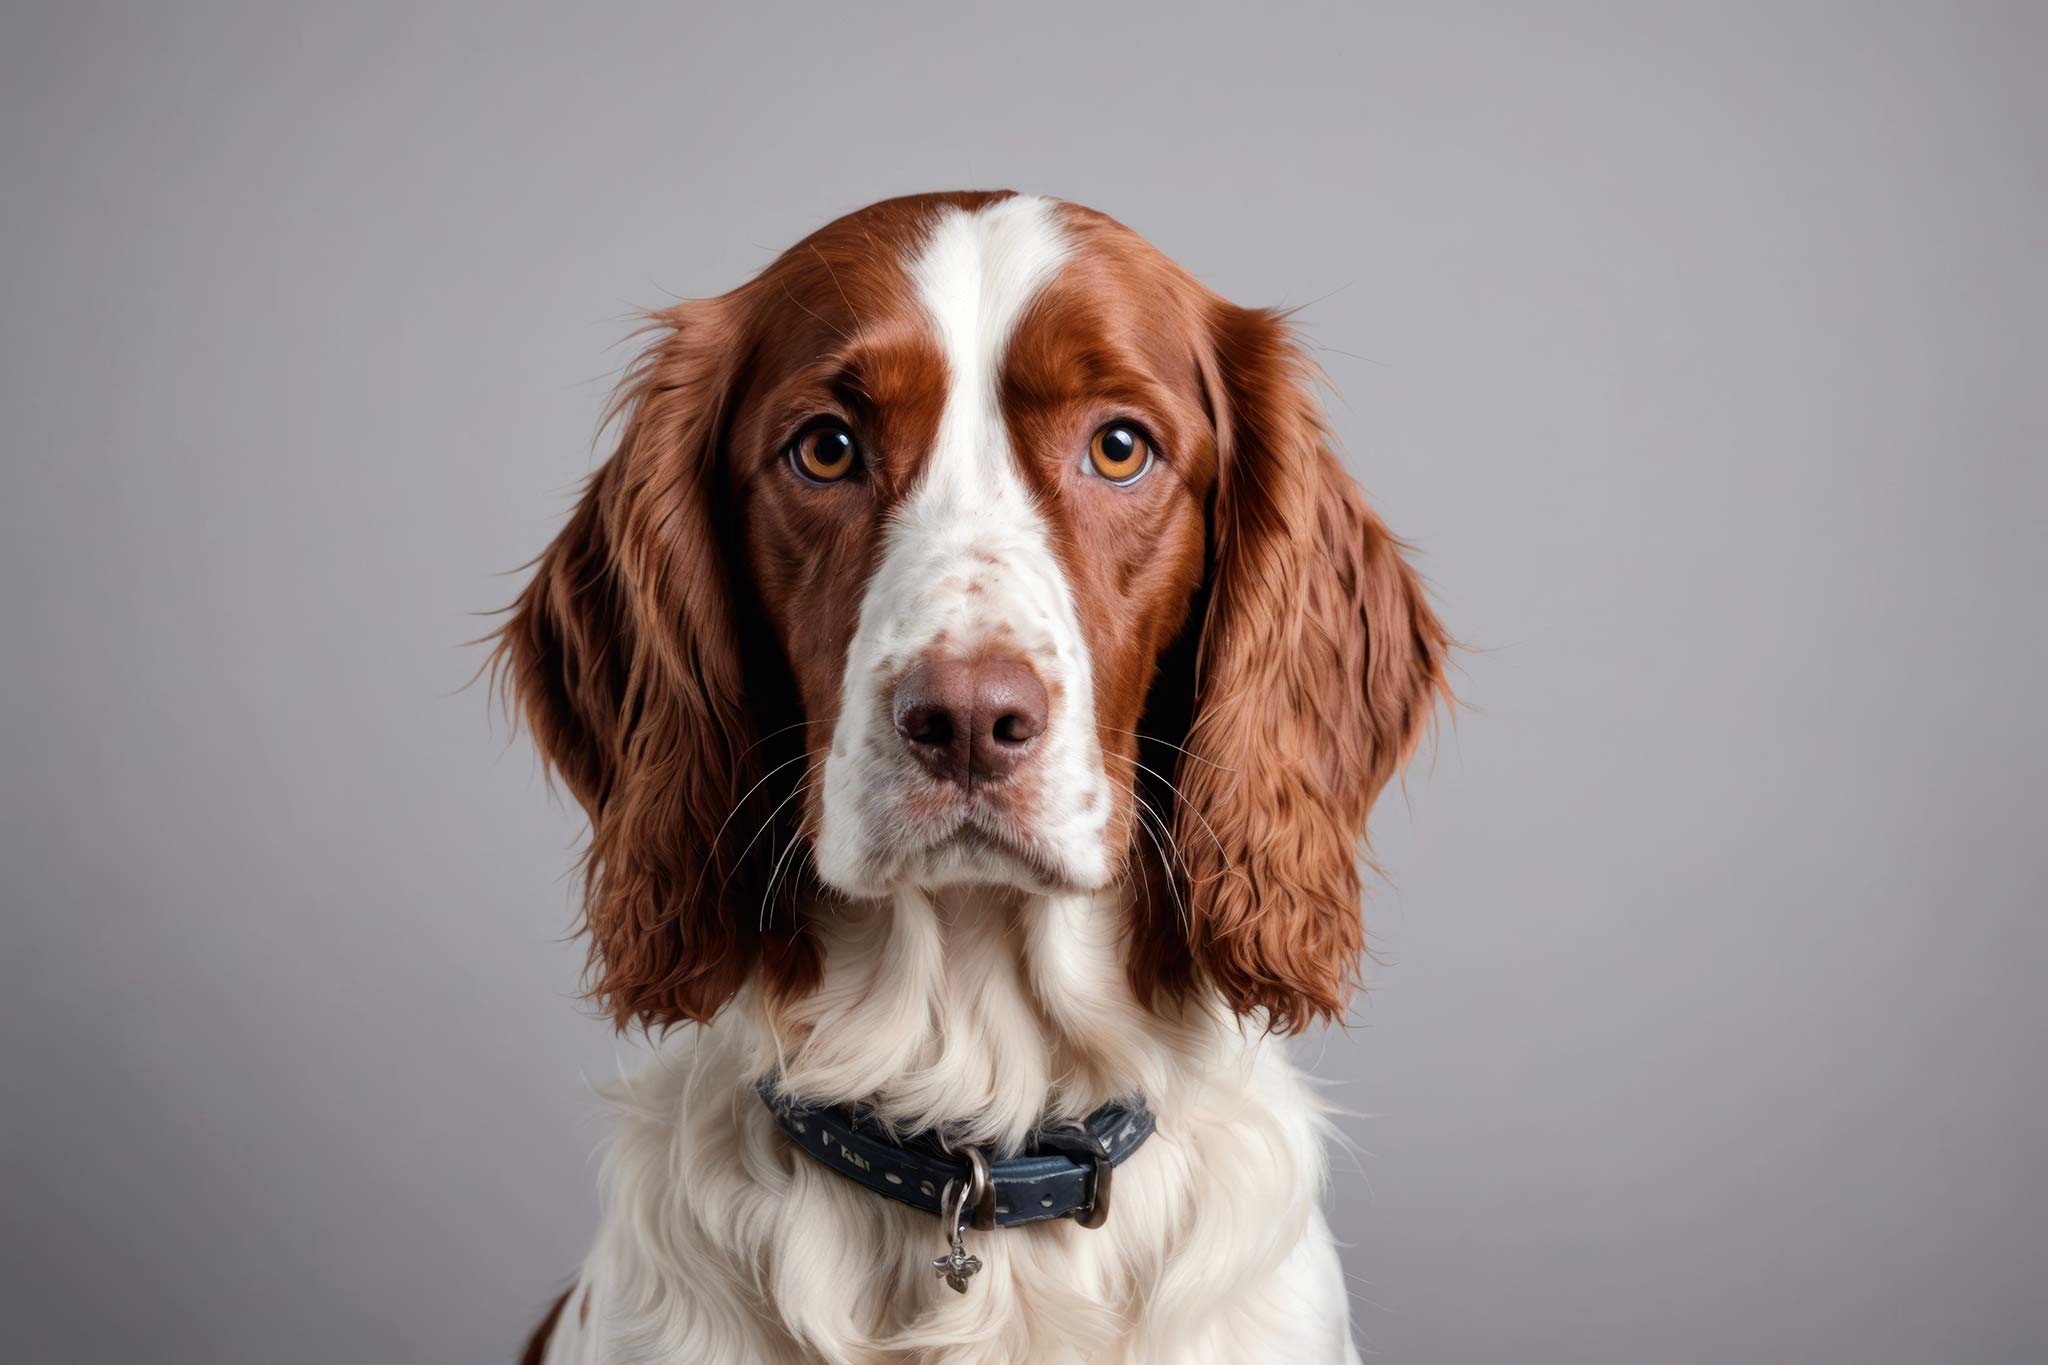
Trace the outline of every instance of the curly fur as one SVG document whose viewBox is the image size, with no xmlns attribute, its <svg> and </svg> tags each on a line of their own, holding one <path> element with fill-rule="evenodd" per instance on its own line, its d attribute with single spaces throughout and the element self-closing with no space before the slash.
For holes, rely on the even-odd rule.
<svg viewBox="0 0 2048 1365">
<path fill-rule="evenodd" d="M 494 661 L 546 759 L 590 816 L 585 895 L 593 993 L 620 1027 L 695 1025 L 612 1093 L 622 1127 L 605 1169 L 606 1214 L 584 1271 L 534 1343 L 535 1359 L 570 1361 L 1346 1360 L 1352 1358 L 1335 1250 L 1320 1214 L 1325 1123 L 1273 1036 L 1342 1014 L 1362 948 L 1360 852 L 1371 802 L 1411 753 L 1445 693 L 1445 636 L 1401 550 L 1331 454 L 1304 353 L 1279 315 L 1224 304 L 1116 223 L 1072 206 L 963 194 L 880 204 L 824 229 L 735 293 L 664 311 L 617 399 L 620 437 L 499 633 Z M 817 603 L 821 564 L 874 566 L 900 521 L 806 538 L 761 510 L 743 452 L 770 443 L 774 384 L 832 347 L 893 346 L 899 431 L 937 432 L 943 384 L 916 381 L 945 358 L 920 336 L 907 261 L 937 227 L 1009 215 L 981 251 L 1049 232 L 1090 286 L 1065 325 L 1085 342 L 1102 323 L 1098 278 L 1131 281 L 1163 361 L 1164 422 L 1199 416 L 1177 470 L 1198 580 L 1162 579 L 1145 621 L 1102 623 L 1140 599 L 1102 597 L 1079 522 L 1037 501 L 1092 651 L 1097 748 L 1120 801 L 1118 873 L 1098 889 L 912 885 L 852 898 L 822 882 L 810 858 L 825 813 L 815 791 L 855 677 L 841 677 L 854 622 Z M 1142 1091 L 1160 1132 L 1120 1175 L 1115 1215 L 1100 1232 L 1047 1223 L 978 1239 L 986 1269 L 964 1297 L 933 1281 L 934 1221 L 843 1181 L 788 1149 L 751 1092 L 764 1075 L 806 1098 L 865 1105 L 888 1123 L 1012 1153 L 1042 1124 Z M 1029 301 L 1032 354 L 1061 353 L 1059 299 Z"/>
</svg>

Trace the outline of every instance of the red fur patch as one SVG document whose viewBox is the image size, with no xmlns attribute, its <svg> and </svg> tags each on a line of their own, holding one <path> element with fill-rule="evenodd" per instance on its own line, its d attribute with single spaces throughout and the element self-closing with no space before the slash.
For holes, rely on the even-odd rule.
<svg viewBox="0 0 2048 1365">
<path fill-rule="evenodd" d="M 998 396 L 1024 480 L 1036 495 L 1077 604 L 1094 671 L 1095 720 L 1118 805 L 1111 814 L 1137 894 L 1128 970 L 1145 1000 L 1208 983 L 1236 1009 L 1288 1031 L 1342 1012 L 1362 945 L 1358 856 L 1371 803 L 1417 742 L 1444 691 L 1445 636 L 1395 541 L 1332 456 L 1311 387 L 1313 367 L 1278 315 L 1229 306 L 1128 230 L 1096 213 L 1063 207 L 1071 257 L 1018 325 L 1003 363 Z M 826 226 L 733 293 L 664 310 L 614 402 L 621 436 L 500 631 L 494 659 L 546 758 L 591 817 L 585 916 L 591 939 L 591 990 L 621 1027 L 709 1020 L 757 969 L 777 994 L 807 990 L 818 970 L 799 919 L 819 773 L 836 722 L 846 655 L 889 512 L 918 481 L 947 393 L 945 363 L 902 265 L 943 207 L 975 208 L 998 195 L 942 195 L 885 202 Z M 786 476 L 780 454 L 801 427 L 824 415 L 863 433 L 864 497 L 837 497 Z M 1076 455 L 1110 418 L 1141 424 L 1161 465 L 1127 490 L 1083 477 Z"/>
</svg>

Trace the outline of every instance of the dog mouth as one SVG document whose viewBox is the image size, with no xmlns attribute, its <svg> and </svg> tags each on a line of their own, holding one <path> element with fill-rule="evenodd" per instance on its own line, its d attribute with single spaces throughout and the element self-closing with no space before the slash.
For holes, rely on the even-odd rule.
<svg viewBox="0 0 2048 1365">
<path fill-rule="evenodd" d="M 1009 822 L 964 810 L 936 830 L 919 831 L 924 836 L 908 842 L 893 842 L 893 847 L 874 860 L 870 882 L 879 890 L 915 889 L 928 890 L 965 885 L 999 885 L 1037 894 L 1078 894 L 1091 890 L 1041 842 L 1008 826 Z"/>
</svg>

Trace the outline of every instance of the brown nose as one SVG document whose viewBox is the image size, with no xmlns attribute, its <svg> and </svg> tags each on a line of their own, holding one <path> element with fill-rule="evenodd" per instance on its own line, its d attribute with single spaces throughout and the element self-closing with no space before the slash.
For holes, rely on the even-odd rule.
<svg viewBox="0 0 2048 1365">
<path fill-rule="evenodd" d="M 933 658 L 921 663 L 897 685 L 892 704 L 894 725 L 908 748 L 932 775 L 965 788 L 978 779 L 1003 778 L 1014 772 L 1034 748 L 1045 727 L 1048 707 L 1046 692 L 1034 671 L 1021 660 L 1003 655 L 968 658 Z"/>
</svg>

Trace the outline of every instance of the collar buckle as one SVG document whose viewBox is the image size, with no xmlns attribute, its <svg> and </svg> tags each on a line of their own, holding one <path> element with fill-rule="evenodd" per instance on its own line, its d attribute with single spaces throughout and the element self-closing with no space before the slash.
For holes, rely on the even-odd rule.
<svg viewBox="0 0 2048 1365">
<path fill-rule="evenodd" d="M 1040 1134 L 1038 1144 L 1043 1149 L 1059 1152 L 1075 1160 L 1088 1162 L 1093 1168 L 1090 1201 L 1084 1208 L 1076 1209 L 1071 1215 L 1079 1226 L 1091 1230 L 1103 1227 L 1110 1213 L 1114 1167 L 1105 1143 L 1082 1124 L 1048 1130 Z"/>
</svg>

